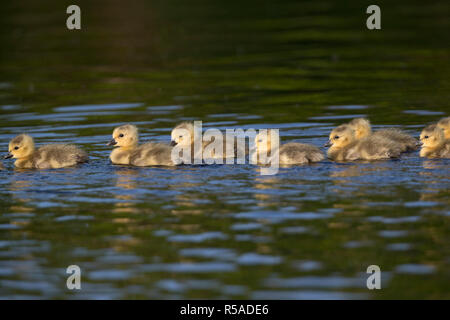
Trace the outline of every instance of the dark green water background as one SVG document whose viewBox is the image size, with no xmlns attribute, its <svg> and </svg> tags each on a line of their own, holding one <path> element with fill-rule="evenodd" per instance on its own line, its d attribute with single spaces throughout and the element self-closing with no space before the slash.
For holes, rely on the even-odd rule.
<svg viewBox="0 0 450 320">
<path fill-rule="evenodd" d="M 300 141 L 322 146 L 333 127 L 361 114 L 370 118 L 375 127 L 398 126 L 417 136 L 425 125 L 450 113 L 450 1 L 376 1 L 382 11 L 382 31 L 368 31 L 365 25 L 368 1 L 215 1 L 211 0 L 119 1 L 75 1 L 82 9 L 82 31 L 66 30 L 66 7 L 74 1 L 6 1 L 0 4 L 0 150 L 6 154 L 9 139 L 22 132 L 33 134 L 37 143 L 66 142 L 79 144 L 91 154 L 91 163 L 77 168 L 37 171 L 17 171 L 5 160 L 6 170 L 0 171 L 0 298 L 284 298 L 288 299 L 343 298 L 450 298 L 450 257 L 449 160 L 421 160 L 416 153 L 405 155 L 401 160 L 370 163 L 338 164 L 327 161 L 311 166 L 283 168 L 277 176 L 261 176 L 257 167 L 249 165 L 182 167 L 174 169 L 117 167 L 109 164 L 107 142 L 114 127 L 127 122 L 138 124 L 143 140 L 169 141 L 170 129 L 179 121 L 189 119 L 202 120 L 205 127 L 280 128 L 282 141 Z M 82 268 L 82 291 L 67 290 L 65 269 L 74 263 Z M 371 291 L 366 288 L 366 268 L 374 263 L 382 269 L 382 290 Z"/>
</svg>

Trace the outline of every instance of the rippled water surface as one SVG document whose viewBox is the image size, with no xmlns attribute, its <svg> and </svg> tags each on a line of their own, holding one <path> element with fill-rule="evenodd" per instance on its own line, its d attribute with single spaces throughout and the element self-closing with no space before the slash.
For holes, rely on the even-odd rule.
<svg viewBox="0 0 450 320">
<path fill-rule="evenodd" d="M 108 156 L 111 149 L 105 145 L 116 125 L 131 122 L 139 126 L 142 140 L 170 141 L 170 129 L 181 120 L 202 120 L 205 128 L 279 128 L 282 142 L 299 141 L 322 146 L 332 128 L 357 116 L 368 116 L 376 129 L 395 125 L 418 137 L 423 126 L 450 113 L 449 53 L 449 1 L 435 1 L 425 6 L 420 1 L 381 3 L 384 29 L 374 32 L 366 30 L 364 2 L 301 1 L 132 1 L 125 7 L 117 0 L 107 2 L 81 2 L 83 30 L 69 32 L 64 25 L 66 4 L 55 4 L 50 1 L 6 1 L 0 13 L 0 150 L 6 154 L 8 140 L 24 131 L 34 136 L 37 144 L 59 142 L 80 144 L 90 154 L 91 162 L 81 167 L 39 171 L 14 169 L 12 162 L 4 161 L 6 169 L 0 172 L 0 298 L 72 298 L 119 299 L 142 298 L 370 299 L 391 298 L 450 298 L 450 253 L 449 160 L 421 160 L 416 152 L 405 155 L 399 160 L 364 163 L 336 163 L 325 161 L 309 166 L 282 168 L 276 176 L 262 176 L 255 165 L 184 166 L 175 168 L 134 168 L 110 165 Z M 67 290 L 65 269 L 72 264 L 82 268 L 82 291 Z M 382 269 L 382 290 L 366 289 L 367 266 L 375 264 Z"/>
</svg>

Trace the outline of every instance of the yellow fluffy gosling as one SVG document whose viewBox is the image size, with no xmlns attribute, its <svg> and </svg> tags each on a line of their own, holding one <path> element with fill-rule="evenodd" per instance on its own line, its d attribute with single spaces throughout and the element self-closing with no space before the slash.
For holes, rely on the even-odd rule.
<svg viewBox="0 0 450 320">
<path fill-rule="evenodd" d="M 450 139 L 450 117 L 448 117 L 441 119 L 436 125 L 444 131 L 445 139 Z"/>
<path fill-rule="evenodd" d="M 180 123 L 172 130 L 171 135 L 171 146 L 191 147 L 191 157 L 194 158 L 194 126 L 193 122 L 189 122 L 185 121 Z M 202 150 L 197 150 L 203 154 L 196 154 L 197 159 L 201 156 L 207 158 L 215 159 L 224 158 L 222 159 L 230 158 L 234 158 L 238 153 L 238 145 L 234 138 L 233 141 L 228 141 L 224 134 L 222 143 L 223 147 L 223 151 L 221 155 L 213 150 L 212 149 L 211 154 L 204 154 L 205 148 L 209 145 L 215 141 L 202 141 Z M 231 153 L 227 153 L 227 147 L 234 151 Z M 247 154 L 245 150 L 242 150 L 243 154 Z"/>
<path fill-rule="evenodd" d="M 420 157 L 435 158 L 450 158 L 450 140 L 445 138 L 444 131 L 437 125 L 433 124 L 428 126 L 421 131 L 420 139 L 422 146 L 420 153 Z"/>
<path fill-rule="evenodd" d="M 356 118 L 349 122 L 350 127 L 355 130 L 355 135 L 356 139 L 360 139 L 365 138 L 371 136 L 378 136 L 389 139 L 398 144 L 402 152 L 411 151 L 418 149 L 419 145 L 419 141 L 418 140 L 399 129 L 394 128 L 382 129 L 372 133 L 371 125 L 369 120 L 364 118 Z"/>
<path fill-rule="evenodd" d="M 168 145 L 160 143 L 155 143 L 149 142 L 138 146 L 138 130 L 136 126 L 130 124 L 126 124 L 119 127 L 115 128 L 112 135 L 112 140 L 107 145 L 117 147 L 110 153 L 110 159 L 113 164 L 141 166 L 171 166 L 175 165 L 171 157 L 172 148 Z"/>
<path fill-rule="evenodd" d="M 371 160 L 376 160 L 394 158 L 399 157 L 402 150 L 398 143 L 393 142 L 393 141 L 377 135 L 370 135 L 367 137 L 357 140 L 355 132 L 350 125 L 343 124 L 332 130 L 330 134 L 328 143 L 324 146 L 330 147 L 328 151 L 328 158 L 335 161 Z"/>
<path fill-rule="evenodd" d="M 325 158 L 323 154 L 320 149 L 315 146 L 308 144 L 291 142 L 279 146 L 279 165 L 298 165 L 321 161 Z M 271 131 L 269 128 L 265 139 L 262 132 L 256 135 L 255 139 L 256 151 L 258 155 L 258 159 L 260 159 L 260 155 L 264 154 L 268 156 L 273 154 L 276 150 L 276 149 L 272 147 L 271 138 Z"/>
<path fill-rule="evenodd" d="M 59 168 L 68 167 L 83 163 L 88 162 L 88 154 L 74 145 L 60 144 L 51 144 L 35 149 L 35 145 L 32 137 L 26 134 L 22 134 L 12 139 L 9 144 L 9 153 L 4 158 L 16 158 L 15 166 L 19 168 L 25 168 L 29 169 L 34 168 L 40 169 Z"/>
</svg>

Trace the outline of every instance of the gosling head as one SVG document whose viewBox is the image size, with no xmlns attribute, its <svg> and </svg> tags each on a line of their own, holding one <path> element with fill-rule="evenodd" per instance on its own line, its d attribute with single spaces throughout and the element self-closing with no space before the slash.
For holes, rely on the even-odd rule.
<svg viewBox="0 0 450 320">
<path fill-rule="evenodd" d="M 436 125 L 444 131 L 445 139 L 450 139 L 450 117 L 448 117 L 441 119 Z"/>
<path fill-rule="evenodd" d="M 8 154 L 4 157 L 5 159 L 14 158 L 18 159 L 25 158 L 29 157 L 34 151 L 35 150 L 33 138 L 30 136 L 26 134 L 21 134 L 12 139 L 9 144 L 9 150 Z"/>
<path fill-rule="evenodd" d="M 193 145 L 194 141 L 194 126 L 192 122 L 183 122 L 179 124 L 172 130 L 171 135 L 171 146 L 175 146 L 177 145 L 181 147 L 189 146 Z"/>
<path fill-rule="evenodd" d="M 427 148 L 432 149 L 439 147 L 445 140 L 445 137 L 444 132 L 441 128 L 434 124 L 430 125 L 423 129 L 420 136 L 420 141 L 423 148 Z"/>
<path fill-rule="evenodd" d="M 340 148 L 342 148 L 346 146 L 356 140 L 355 131 L 348 125 L 344 124 L 339 126 L 331 131 L 329 138 L 329 140 L 325 145 L 325 147 Z"/>
<path fill-rule="evenodd" d="M 255 144 L 257 152 L 262 153 L 264 153 L 269 154 L 272 149 L 272 147 L 277 147 L 272 145 L 272 141 L 271 139 L 273 134 L 273 130 L 271 129 L 266 129 L 268 130 L 263 130 L 258 133 L 255 137 Z"/>
<path fill-rule="evenodd" d="M 349 124 L 350 128 L 354 130 L 356 139 L 361 139 L 370 135 L 372 131 L 371 132 L 371 127 L 370 122 L 368 119 L 364 118 L 356 118 L 349 122 Z"/>
<path fill-rule="evenodd" d="M 119 127 L 115 128 L 112 135 L 112 139 L 106 145 L 111 146 L 123 147 L 128 148 L 137 146 L 138 142 L 138 130 L 136 126 L 130 124 L 126 124 Z"/>
</svg>

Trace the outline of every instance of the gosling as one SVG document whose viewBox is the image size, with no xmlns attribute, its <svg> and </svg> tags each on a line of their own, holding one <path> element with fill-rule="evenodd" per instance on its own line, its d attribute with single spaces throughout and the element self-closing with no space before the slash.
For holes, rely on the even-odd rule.
<svg viewBox="0 0 450 320">
<path fill-rule="evenodd" d="M 278 147 L 279 157 L 279 165 L 300 165 L 307 164 L 324 160 L 324 156 L 320 149 L 315 146 L 308 144 L 291 142 L 282 145 Z M 261 163 L 260 159 L 262 154 L 274 156 L 272 154 L 278 150 L 272 147 L 271 138 L 271 131 L 269 128 L 265 139 L 264 136 L 265 134 L 261 132 L 255 137 L 256 153 L 258 157 L 257 161 L 260 165 Z"/>
<path fill-rule="evenodd" d="M 230 141 L 224 137 L 222 141 L 223 150 L 222 154 L 218 153 L 217 154 L 217 150 L 211 150 L 210 154 L 203 154 L 207 151 L 205 149 L 215 141 L 204 141 L 201 139 L 202 143 L 201 150 L 195 150 L 194 145 L 194 123 L 185 121 L 180 123 L 172 130 L 171 135 L 171 146 L 187 147 L 191 147 L 191 161 L 195 158 L 200 159 L 205 158 L 203 157 L 214 159 L 222 159 L 233 158 L 240 154 L 248 154 L 247 148 L 242 148 L 234 139 Z M 234 150 L 231 153 L 226 151 L 228 149 Z"/>
<path fill-rule="evenodd" d="M 419 148 L 420 145 L 418 140 L 399 129 L 394 128 L 382 129 L 372 133 L 371 125 L 369 120 L 364 118 L 356 118 L 349 122 L 350 127 L 355 130 L 356 139 L 360 139 L 365 138 L 371 136 L 377 136 L 385 138 L 391 140 L 399 145 L 401 152 L 413 151 Z"/>
<path fill-rule="evenodd" d="M 330 134 L 328 143 L 325 144 L 326 147 L 330 147 L 328 151 L 328 158 L 335 161 L 373 160 L 379 160 L 399 157 L 402 149 L 399 144 L 391 140 L 378 135 L 371 135 L 361 139 L 357 139 L 355 131 L 349 126 L 351 125 L 343 124 L 332 130 Z"/>
<path fill-rule="evenodd" d="M 420 153 L 420 157 L 433 158 L 450 158 L 450 140 L 445 138 L 444 131 L 437 125 L 433 124 L 428 126 L 421 131 L 420 139 L 422 146 Z"/>
<path fill-rule="evenodd" d="M 22 134 L 12 139 L 9 144 L 9 152 L 4 159 L 13 158 L 17 159 L 15 163 L 16 168 L 35 169 L 53 169 L 74 166 L 79 164 L 88 162 L 88 154 L 74 145 L 60 144 L 51 144 L 40 147 L 36 151 L 34 142 L 32 137 L 26 134 Z"/>
<path fill-rule="evenodd" d="M 436 125 L 444 131 L 445 139 L 450 139 L 450 117 L 448 117 L 441 119 Z"/>
<path fill-rule="evenodd" d="M 109 146 L 115 146 L 110 155 L 110 159 L 113 164 L 139 166 L 172 166 L 176 165 L 172 160 L 172 148 L 168 145 L 160 143 L 155 143 L 151 142 L 145 143 L 139 146 L 138 141 L 139 136 L 137 127 L 131 124 L 127 124 L 115 128 L 112 135 L 112 139 L 106 144 Z"/>
</svg>

